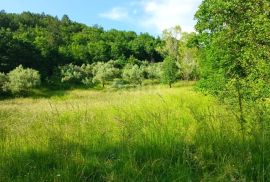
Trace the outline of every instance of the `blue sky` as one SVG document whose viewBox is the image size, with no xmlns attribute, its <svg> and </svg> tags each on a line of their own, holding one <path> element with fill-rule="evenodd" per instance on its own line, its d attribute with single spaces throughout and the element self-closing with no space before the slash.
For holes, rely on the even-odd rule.
<svg viewBox="0 0 270 182">
<path fill-rule="evenodd" d="M 97 24 L 100 25 L 106 29 L 110 29 L 115 28 L 115 29 L 136 31 L 138 33 L 143 32 L 147 32 L 153 35 L 160 35 L 163 29 L 172 27 L 176 25 L 180 25 L 184 31 L 193 31 L 193 27 L 195 23 L 193 16 L 202 0 L 0 0 L 0 10 L 5 10 L 6 12 L 19 13 L 25 11 L 29 11 L 39 13 L 43 12 L 51 15 L 61 17 L 66 13 L 72 20 L 89 25 L 93 25 Z"/>
</svg>

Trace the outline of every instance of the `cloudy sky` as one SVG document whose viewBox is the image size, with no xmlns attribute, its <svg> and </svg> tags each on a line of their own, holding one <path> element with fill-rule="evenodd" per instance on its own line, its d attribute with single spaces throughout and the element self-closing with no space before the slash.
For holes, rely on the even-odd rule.
<svg viewBox="0 0 270 182">
<path fill-rule="evenodd" d="M 159 35 L 164 29 L 172 27 L 176 25 L 180 25 L 184 31 L 193 31 L 194 22 L 193 17 L 198 7 L 202 0 L 0 0 L 0 9 L 7 11 L 5 12 L 19 13 L 23 11 L 28 11 L 40 13 L 44 12 L 51 15 L 61 17 L 66 14 L 73 20 L 90 25 L 100 25 L 106 29 L 114 28 L 124 30 L 132 30 L 138 33 L 143 32 L 148 32 L 153 35 Z"/>
</svg>

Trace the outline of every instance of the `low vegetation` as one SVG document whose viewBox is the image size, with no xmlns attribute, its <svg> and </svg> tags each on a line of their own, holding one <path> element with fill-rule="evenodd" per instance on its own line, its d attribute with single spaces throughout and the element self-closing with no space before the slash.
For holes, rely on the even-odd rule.
<svg viewBox="0 0 270 182">
<path fill-rule="evenodd" d="M 6 181 L 150 181 L 154 180 L 159 181 L 263 181 L 269 179 L 269 172 L 270 132 L 268 124 L 262 128 L 260 123 L 253 124 L 243 141 L 240 124 L 230 110 L 221 105 L 214 98 L 194 92 L 191 84 L 182 82 L 175 85 L 171 89 L 165 86 L 147 86 L 133 89 L 116 91 L 110 90 L 96 91 L 92 90 L 50 91 L 45 94 L 37 91 L 35 98 L 20 98 L 1 101 L 0 106 L 1 133 L 0 138 L 0 181 Z"/>
</svg>

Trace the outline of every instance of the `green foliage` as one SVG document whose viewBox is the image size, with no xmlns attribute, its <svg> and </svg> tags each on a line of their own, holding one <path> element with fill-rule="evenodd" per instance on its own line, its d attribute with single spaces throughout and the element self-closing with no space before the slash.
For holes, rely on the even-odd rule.
<svg viewBox="0 0 270 182">
<path fill-rule="evenodd" d="M 118 69 L 114 67 L 114 65 L 112 61 L 106 63 L 102 62 L 98 62 L 93 65 L 93 76 L 94 74 L 93 81 L 95 83 L 99 83 L 104 87 L 106 83 L 114 78 L 115 78 L 119 71 Z"/>
<path fill-rule="evenodd" d="M 251 181 L 266 182 L 270 180 L 270 131 L 269 122 L 264 124 L 264 128 L 254 126 L 250 132 L 245 134 L 249 139 L 243 142 L 240 130 L 240 124 L 236 122 L 236 117 L 212 97 L 203 95 L 193 91 L 192 87 L 188 86 L 175 87 L 170 89 L 165 86 L 160 85 L 148 87 L 141 87 L 136 89 L 113 91 L 82 90 L 62 91 L 48 91 L 49 97 L 5 100 L 0 101 L 0 180 L 5 182 L 20 181 L 135 181 L 143 182 L 148 181 Z M 270 113 L 269 108 L 259 115 L 269 121 Z M 264 138 L 259 136 L 264 130 Z"/>
<path fill-rule="evenodd" d="M 191 46 L 189 45 L 192 40 L 193 42 L 193 40 L 196 35 L 195 33 L 189 33 L 183 32 L 179 41 L 179 59 L 177 62 L 179 69 L 180 73 L 179 74 L 183 80 L 197 80 L 199 76 L 199 66 L 198 62 L 199 62 L 200 51 L 197 47 L 193 45 Z"/>
<path fill-rule="evenodd" d="M 174 27 L 169 29 L 165 29 L 162 34 L 163 44 L 158 47 L 157 48 L 157 49 L 162 55 L 166 57 L 170 57 L 175 60 L 177 67 L 179 68 L 176 77 L 178 77 L 185 80 L 196 79 L 198 78 L 199 74 L 199 68 L 198 64 L 199 54 L 200 52 L 198 48 L 193 43 L 196 36 L 196 34 L 194 33 L 190 33 L 182 32 L 180 26 L 176 26 Z"/>
<path fill-rule="evenodd" d="M 60 66 L 67 64 L 79 65 L 86 64 L 91 64 L 97 62 L 107 62 L 112 59 L 115 60 L 121 60 L 121 66 L 124 67 L 129 57 L 133 57 L 138 60 L 145 60 L 153 62 L 157 62 L 162 60 L 162 56 L 154 49 L 161 43 L 160 39 L 145 33 L 139 35 L 131 31 L 110 30 L 106 31 L 101 27 L 97 26 L 88 26 L 70 20 L 68 16 L 64 15 L 61 20 L 55 17 L 49 15 L 26 12 L 18 14 L 5 13 L 3 10 L 0 14 L 0 72 L 7 73 L 16 67 L 20 65 L 38 70 L 43 79 L 50 79 L 55 69 Z"/>
<path fill-rule="evenodd" d="M 119 78 L 115 78 L 113 81 L 111 87 L 112 85 L 112 88 L 120 89 L 128 87 L 127 82 L 124 80 Z"/>
<path fill-rule="evenodd" d="M 268 97 L 269 95 L 266 90 L 269 85 L 270 74 L 269 73 L 270 65 L 269 61 L 270 57 L 269 52 L 270 48 L 269 35 L 269 30 L 270 26 L 269 15 L 270 6 L 268 0 L 263 0 L 257 1 L 253 0 L 249 1 L 236 0 L 228 2 L 216 0 L 214 1 L 206 0 L 201 5 L 195 17 L 198 21 L 196 28 L 200 33 L 200 43 L 203 47 L 205 54 L 203 62 L 205 63 L 204 70 L 204 80 L 208 80 L 208 78 L 214 72 L 222 77 L 225 82 L 221 91 L 225 91 L 228 92 L 221 97 L 226 96 L 231 97 L 231 99 L 237 98 L 234 93 L 239 89 L 241 90 L 239 96 L 246 101 L 250 101 Z M 209 82 L 213 81 L 209 78 Z M 221 84 L 217 82 L 214 84 Z"/>
<path fill-rule="evenodd" d="M 6 89 L 5 89 L 7 81 L 8 81 L 7 75 L 3 74 L 5 73 L 0 73 L 0 93 L 4 92 Z"/>
<path fill-rule="evenodd" d="M 87 64 L 83 64 L 81 67 L 81 69 L 83 73 L 84 76 L 81 82 L 86 86 L 90 87 L 93 86 L 93 65 Z"/>
<path fill-rule="evenodd" d="M 24 69 L 21 65 L 19 66 L 7 74 L 8 80 L 8 81 L 5 86 L 7 90 L 14 94 L 25 93 L 29 91 L 29 89 L 33 88 L 39 85 L 40 83 L 40 76 L 38 72 L 38 71 L 28 68 Z"/>
<path fill-rule="evenodd" d="M 122 75 L 123 79 L 132 84 L 137 85 L 137 84 L 141 85 L 144 78 L 143 71 L 143 69 L 136 64 L 135 65 L 129 64 L 128 65 L 127 64 L 123 70 L 123 71 Z"/>
<path fill-rule="evenodd" d="M 199 44 L 203 50 L 202 58 L 203 68 L 202 75 L 203 79 L 200 85 L 204 90 L 208 90 L 219 97 L 235 115 L 240 125 L 240 129 L 242 136 L 241 142 L 245 143 L 249 138 L 255 137 L 251 134 L 254 128 L 261 128 L 256 137 L 259 141 L 264 141 L 266 130 L 264 126 L 269 124 L 269 117 L 263 116 L 268 112 L 270 91 L 270 53 L 270 33 L 269 35 L 270 23 L 269 15 L 270 9 L 270 5 L 268 0 L 251 0 L 247 1 L 239 0 L 228 1 L 212 0 L 204 0 L 195 16 L 197 20 L 196 28 L 199 33 Z M 264 152 L 259 156 L 264 157 Z M 266 147 L 263 143 L 261 147 Z"/>
<path fill-rule="evenodd" d="M 163 63 L 162 70 L 163 76 L 162 74 L 162 79 L 163 83 L 168 84 L 171 89 L 172 84 L 175 82 L 176 82 L 176 78 L 177 70 L 176 60 L 169 56 L 165 58 Z"/>
<path fill-rule="evenodd" d="M 158 49 L 164 56 L 164 57 L 168 56 L 172 57 L 177 60 L 179 59 L 179 51 L 178 53 L 179 46 L 179 40 L 181 36 L 182 32 L 181 28 L 180 26 L 176 26 L 174 27 L 169 29 L 165 29 L 162 34 L 162 38 L 164 41 L 164 42 L 163 46 L 158 48 Z"/>
<path fill-rule="evenodd" d="M 69 65 L 66 65 L 59 67 L 61 74 L 61 82 L 71 83 L 76 84 L 81 83 L 82 80 L 84 76 L 84 72 L 83 72 L 82 68 L 76 65 L 71 64 L 67 64 Z"/>
<path fill-rule="evenodd" d="M 152 79 L 162 80 L 161 79 L 163 74 L 162 72 L 163 68 L 162 67 L 162 63 L 151 63 L 144 69 L 146 69 L 147 77 L 147 78 Z"/>
</svg>

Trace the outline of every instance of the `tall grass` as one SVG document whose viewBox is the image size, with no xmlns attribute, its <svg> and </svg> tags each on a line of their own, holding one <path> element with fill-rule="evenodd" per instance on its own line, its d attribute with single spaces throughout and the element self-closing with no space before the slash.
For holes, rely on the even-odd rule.
<svg viewBox="0 0 270 182">
<path fill-rule="evenodd" d="M 150 86 L 138 89 L 115 91 L 101 91 L 75 90 L 45 98 L 20 98 L 0 101 L 0 181 L 270 181 L 270 136 L 269 121 L 254 125 L 250 131 L 246 133 L 246 140 L 242 140 L 239 124 L 231 111 L 222 106 L 213 98 L 194 92 L 191 86 L 181 86 L 170 89 L 162 86 Z"/>
</svg>

